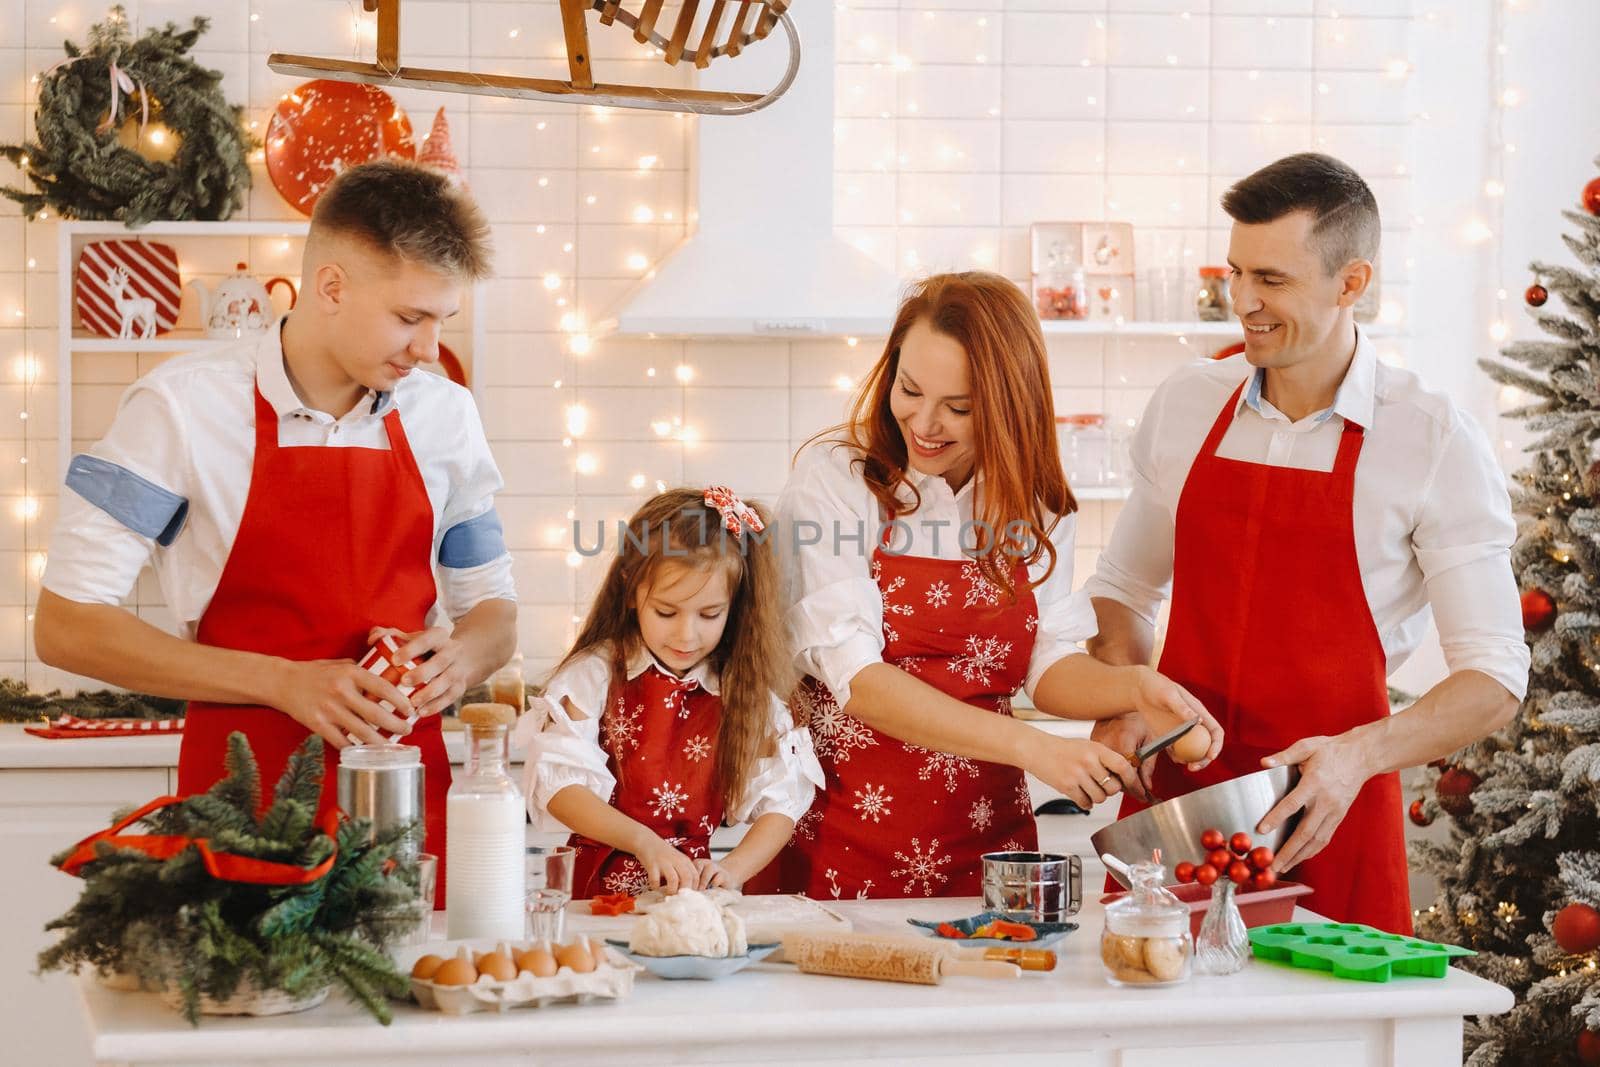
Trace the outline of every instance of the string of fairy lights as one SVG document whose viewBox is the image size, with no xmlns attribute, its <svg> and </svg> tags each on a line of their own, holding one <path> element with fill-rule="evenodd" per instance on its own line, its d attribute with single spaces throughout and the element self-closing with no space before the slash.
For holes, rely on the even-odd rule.
<svg viewBox="0 0 1600 1067">
<path fill-rule="evenodd" d="M 614 280 L 647 276 L 663 248 L 690 223 L 679 195 L 692 118 L 652 119 L 677 126 L 648 128 L 603 108 L 585 108 L 574 121 L 543 114 L 530 115 L 528 136 L 535 141 L 571 137 L 571 146 L 548 144 L 532 152 L 529 173 L 534 203 L 570 184 L 571 207 L 531 226 L 537 239 L 566 233 L 556 265 L 534 280 L 532 297 L 550 301 L 562 359 L 549 387 L 561 394 L 561 443 L 577 485 L 646 493 L 663 481 L 648 469 L 608 471 L 616 457 L 591 443 L 602 420 L 585 400 L 580 367 L 598 351 L 586 303 L 615 291 Z M 968 39 L 968 56 L 951 50 L 936 61 L 943 67 L 1011 69 L 1020 42 L 1006 40 L 1007 12 L 930 9 L 906 0 L 893 8 L 835 0 L 841 34 L 840 117 L 873 114 L 886 134 L 862 172 L 841 174 L 841 199 L 872 193 L 868 179 L 889 179 L 898 201 L 883 225 L 856 227 L 855 244 L 908 275 L 935 261 L 919 244 L 926 238 L 948 256 L 953 245 L 939 225 L 947 219 L 973 238 L 958 253 L 969 265 L 1008 269 L 1005 239 L 958 223 L 973 208 L 958 193 L 937 204 L 945 220 L 922 217 L 908 201 L 919 168 L 961 174 L 987 166 L 972 159 L 975 146 L 958 132 L 942 139 L 921 122 L 917 141 L 907 142 L 907 123 L 938 116 L 921 96 L 923 62 L 907 29 Z M 536 5 L 466 4 L 464 19 L 475 65 L 564 57 L 558 21 Z M 1526 103 L 1520 90 L 1505 84 L 1505 22 L 1526 0 L 1495 0 L 1490 63 L 1494 112 L 1482 214 L 1466 221 L 1462 235 L 1469 244 L 1494 241 L 1496 284 L 1500 284 L 1505 158 L 1517 148 L 1504 139 L 1505 110 Z M 647 439 L 693 449 L 701 440 L 700 430 L 688 420 L 687 392 L 697 373 L 680 345 L 662 345 L 661 363 L 642 368 L 640 384 L 677 386 L 647 418 Z M 1313 107 L 1325 92 L 1323 69 L 1351 70 L 1351 64 L 1321 51 L 1359 47 L 1361 38 L 1345 36 L 1336 4 L 1307 17 L 1318 37 Z M 1093 37 L 1068 62 L 1104 73 L 1123 61 L 1116 52 L 1112 3 L 1082 14 L 1093 26 Z M 1108 145 L 1112 109 L 1092 94 L 1084 102 L 1099 118 L 1102 148 L 1096 160 L 1105 218 L 1121 214 Z M 1180 40 L 1204 33 L 1216 41 L 1210 13 L 1197 9 L 1142 13 L 1146 26 L 1169 17 Z M 31 572 L 43 566 L 34 549 L 39 502 L 27 474 L 16 511 Z M 375 46 L 375 18 L 349 1 L 345 44 L 353 55 L 370 55 Z M 593 256 L 578 270 L 577 223 L 597 218 L 613 231 L 604 244 L 610 264 Z M 973 115 L 1008 125 L 1021 94 L 1001 77 L 996 95 Z M 21 418 L 30 416 L 40 367 L 26 346 L 12 373 L 23 386 Z M 90 20 L 81 7 L 65 4 L 47 20 L 52 35 L 81 35 Z M 1379 78 L 1405 80 L 1413 71 L 1408 55 L 1374 55 L 1366 66 Z M 1496 288 L 1496 312 L 1487 327 L 1491 341 L 1506 333 L 1510 295 Z M 536 540 L 547 548 L 567 547 L 571 528 L 549 521 Z M 1378 321 L 1394 327 L 1405 320 L 1401 300 L 1385 298 Z M 1257 122 L 1280 122 L 1271 93 L 1263 90 Z M 1178 153 L 1170 163 L 1171 174 L 1201 174 L 1203 169 Z M 1157 58 L 1159 68 L 1180 70 L 1191 63 L 1175 53 Z M 660 65 L 656 48 L 639 44 L 631 58 Z M 1204 103 L 1210 144 L 1216 106 L 1207 85 Z M 247 15 L 253 25 L 271 17 L 271 8 L 257 3 Z M 830 384 L 842 393 L 855 384 L 843 373 Z M 1265 86 L 1275 70 L 1243 72 Z M 890 91 L 874 111 L 870 102 L 886 85 Z M 1440 16 L 1434 9 L 1410 17 L 1432 21 Z M 26 292 L 15 316 L 27 316 Z M 608 180 L 585 182 L 597 172 Z M 573 502 L 592 490 L 580 487 Z"/>
</svg>

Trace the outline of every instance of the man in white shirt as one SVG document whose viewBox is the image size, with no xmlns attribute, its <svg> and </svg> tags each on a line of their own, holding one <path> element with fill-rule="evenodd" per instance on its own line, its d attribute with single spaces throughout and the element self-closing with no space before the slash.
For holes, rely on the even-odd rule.
<svg viewBox="0 0 1600 1067">
<path fill-rule="evenodd" d="M 1229 253 L 1234 311 L 1245 329 L 1244 355 L 1183 369 L 1156 390 L 1133 442 L 1134 489 L 1088 587 L 1100 627 L 1090 651 L 1111 663 L 1149 662 L 1157 609 L 1170 592 L 1173 603 L 1159 670 L 1198 696 L 1225 728 L 1227 744 L 1216 763 L 1196 775 L 1169 761 L 1147 763 L 1145 783 L 1162 799 L 1271 765 L 1298 764 L 1301 781 L 1258 827 L 1268 833 L 1299 812 L 1299 821 L 1273 865 L 1317 889 L 1311 906 L 1336 919 L 1410 932 L 1399 771 L 1450 753 L 1509 722 L 1526 690 L 1529 660 L 1509 558 L 1514 529 L 1504 477 L 1482 433 L 1445 397 L 1425 390 L 1413 374 L 1379 363 L 1371 343 L 1354 322 L 1352 309 L 1371 281 L 1380 228 L 1376 201 L 1358 174 L 1330 156 L 1302 154 L 1280 160 L 1235 184 L 1222 198 L 1233 223 Z M 1390 716 L 1385 679 L 1419 644 L 1431 606 L 1451 674 L 1408 709 Z M 1144 739 L 1136 716 L 1097 725 L 1094 738 L 1124 752 Z M 1125 796 L 1124 815 L 1141 804 Z"/>
<path fill-rule="evenodd" d="M 515 645 L 515 592 L 493 496 L 501 486 L 470 392 L 418 366 L 437 362 L 440 324 L 459 310 L 463 286 L 489 272 L 488 226 L 477 206 L 441 174 L 414 165 L 388 161 L 349 169 L 318 200 L 304 252 L 302 293 L 290 316 L 258 339 L 165 363 L 130 386 L 107 436 L 70 464 L 34 624 L 37 653 L 49 664 L 136 690 L 190 701 L 179 764 L 179 793 L 201 792 L 222 776 L 228 734 L 244 732 L 270 788 L 292 752 L 313 732 L 334 748 L 396 734 L 422 750 L 427 790 L 427 848 L 442 855 L 444 798 L 450 778 L 436 715 L 509 658 Z M 181 636 L 169 635 L 122 606 L 144 565 L 151 562 Z M 410 697 L 354 661 L 386 630 L 401 642 L 396 661 L 423 660 L 400 681 L 417 687 Z M 327 759 L 322 808 L 332 804 L 333 759 Z"/>
</svg>

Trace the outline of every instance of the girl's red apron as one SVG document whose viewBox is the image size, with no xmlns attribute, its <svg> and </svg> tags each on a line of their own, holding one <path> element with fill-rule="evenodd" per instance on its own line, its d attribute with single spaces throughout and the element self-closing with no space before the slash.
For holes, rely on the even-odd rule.
<svg viewBox="0 0 1600 1067">
<path fill-rule="evenodd" d="M 844 712 L 824 684 L 807 677 L 797 693 L 798 711 L 808 719 L 826 783 L 776 863 L 782 889 L 815 897 L 883 897 L 981 894 L 981 856 L 984 852 L 1037 849 L 1037 831 L 1026 780 L 1021 769 L 929 750 L 891 738 Z M 893 528 L 886 526 L 884 542 L 874 551 L 872 571 L 884 602 L 884 660 L 951 696 L 1000 715 L 1010 715 L 1010 698 L 1025 680 L 1038 621 L 1026 567 L 1019 562 L 1014 570 L 1015 600 L 985 578 L 975 562 L 888 554 L 883 548 Z"/>
<path fill-rule="evenodd" d="M 200 621 L 196 639 L 203 644 L 302 661 L 359 658 L 368 647 L 367 636 L 373 625 L 413 632 L 424 628 L 437 594 L 432 572 L 433 510 L 396 408 L 383 417 L 390 448 L 278 446 L 278 415 L 257 389 L 255 393 L 256 442 L 250 487 L 240 526 L 217 588 Z M 178 793 L 201 793 L 223 777 L 227 736 L 236 729 L 246 733 L 259 765 L 265 811 L 287 759 L 311 732 L 284 712 L 271 707 L 191 702 L 179 756 Z M 425 775 L 425 850 L 440 857 L 436 906 L 445 904 L 445 813 L 450 771 L 436 715 L 418 721 L 403 742 L 421 748 Z M 319 815 L 336 803 L 337 750 L 324 745 L 325 771 Z"/>
<path fill-rule="evenodd" d="M 1325 473 L 1226 459 L 1215 454 L 1238 408 L 1242 384 L 1219 413 L 1186 479 L 1176 515 L 1172 611 L 1159 670 L 1198 697 L 1223 727 L 1227 737 L 1220 758 L 1197 775 L 1168 759 L 1160 759 L 1154 780 L 1157 797 L 1168 798 L 1261 769 L 1261 759 L 1308 736 L 1335 735 L 1388 716 L 1385 656 L 1362 585 L 1353 528 L 1354 480 L 1364 438 L 1362 427 L 1346 419 L 1333 470 Z M 1327 848 L 1290 871 L 1290 877 L 1316 888 L 1307 906 L 1337 921 L 1366 923 L 1394 933 L 1412 932 L 1398 774 L 1374 776 L 1363 786 Z M 1125 793 L 1120 814 L 1128 815 L 1144 806 Z M 1225 833 L 1254 827 L 1220 827 Z"/>
<path fill-rule="evenodd" d="M 609 801 L 611 806 L 642 824 L 692 859 L 708 858 L 711 835 L 722 822 L 724 807 L 716 770 L 721 710 L 721 698 L 703 689 L 698 681 L 673 678 L 653 664 L 616 690 L 600 722 L 601 743 L 609 754 L 608 765 L 617 782 Z M 641 894 L 652 887 L 644 868 L 633 855 L 574 833 L 568 842 L 577 848 L 574 870 L 574 897 L 583 898 L 612 893 Z"/>
</svg>

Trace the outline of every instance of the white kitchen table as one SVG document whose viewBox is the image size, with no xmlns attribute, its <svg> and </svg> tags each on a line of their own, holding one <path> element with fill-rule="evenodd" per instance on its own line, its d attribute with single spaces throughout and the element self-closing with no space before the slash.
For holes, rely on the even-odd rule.
<svg viewBox="0 0 1600 1067">
<path fill-rule="evenodd" d="M 1463 1016 L 1505 1012 L 1513 1003 L 1509 990 L 1453 968 L 1444 979 L 1400 978 L 1381 984 L 1349 981 L 1252 960 L 1239 975 L 1196 978 L 1169 989 L 1117 989 L 1103 981 L 1097 952 L 1103 908 L 1091 902 L 1077 918 L 1082 927 L 1057 945 L 1059 969 L 1014 980 L 952 979 L 937 987 L 804 975 L 789 965 L 762 963 L 718 982 L 664 981 L 641 973 L 628 1000 L 452 1017 L 396 1003 L 394 1024 L 384 1028 L 337 993 L 319 1008 L 301 1014 L 260 1019 L 207 1017 L 193 1029 L 152 994 L 113 992 L 88 979 L 79 979 L 95 1059 L 104 1064 L 283 1064 L 298 1067 L 355 1064 L 583 1065 L 658 1063 L 811 1063 L 875 1065 L 940 1061 L 1064 1067 L 1230 1067 L 1268 1063 L 1308 1067 L 1460 1067 Z M 861 932 L 907 932 L 906 917 L 955 918 L 979 910 L 973 898 L 841 902 L 835 906 Z M 583 932 L 604 921 L 573 914 L 570 927 Z"/>
</svg>

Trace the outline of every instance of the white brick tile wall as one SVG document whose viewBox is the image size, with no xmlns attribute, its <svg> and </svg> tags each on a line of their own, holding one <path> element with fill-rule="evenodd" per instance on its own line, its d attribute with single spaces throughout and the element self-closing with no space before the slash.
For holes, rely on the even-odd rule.
<svg viewBox="0 0 1600 1067">
<path fill-rule="evenodd" d="M 1214 202 L 1229 182 L 1280 155 L 1317 146 L 1345 157 L 1369 174 L 1387 217 L 1385 298 L 1409 299 L 1404 264 L 1411 222 L 1411 79 L 1385 76 L 1389 61 L 1408 57 L 1409 0 L 853 0 L 837 10 L 835 203 L 841 235 L 905 274 L 988 265 L 1024 282 L 1029 268 L 1028 225 L 1039 220 L 1109 218 L 1134 222 L 1140 267 L 1215 262 L 1226 248 L 1227 224 Z M 471 353 L 484 385 L 482 415 L 507 483 L 499 504 L 521 591 L 521 647 L 535 670 L 558 660 L 607 561 L 572 557 L 572 520 L 615 522 L 662 484 L 722 482 L 774 503 L 799 443 L 842 418 L 852 388 L 880 353 L 876 340 L 696 342 L 595 337 L 587 352 L 568 335 L 587 331 L 684 232 L 692 217 L 694 120 L 673 116 L 397 91 L 420 141 L 442 104 L 469 181 L 494 223 L 498 271 L 478 306 L 486 351 Z M 25 672 L 32 685 L 77 681 L 36 664 L 24 633 L 38 563 L 55 510 L 55 223 L 23 224 L 10 203 L 0 205 L 0 671 Z M 264 67 L 269 50 L 371 54 L 370 17 L 337 0 L 128 0 L 130 16 L 143 25 L 203 12 L 213 23 L 201 45 L 261 134 L 277 98 L 297 83 Z M 562 77 L 564 65 L 555 0 L 408 0 L 404 38 L 408 62 Z M 1051 336 L 1048 349 L 1058 411 L 1102 411 L 1121 424 L 1137 417 L 1157 382 L 1194 352 L 1172 341 Z M 60 0 L 0 0 L 0 140 L 15 141 L 31 123 L 31 76 L 57 60 L 62 37 L 82 38 L 92 6 Z M 83 443 L 109 423 L 122 389 L 158 358 L 82 354 L 73 367 L 73 433 Z M 295 273 L 299 248 L 268 240 L 183 243 L 184 270 L 214 280 L 244 258 L 258 274 Z M 592 51 L 603 78 L 688 85 L 620 30 L 594 30 Z M 1075 581 L 1085 580 L 1120 505 L 1086 501 L 1080 515 Z M 255 218 L 294 218 L 258 165 L 248 213 Z M 146 618 L 171 625 L 147 576 L 133 599 Z M 25 352 L 39 358 L 41 374 L 26 388 L 17 375 Z M 584 431 L 569 440 L 567 408 L 586 410 Z"/>
</svg>

